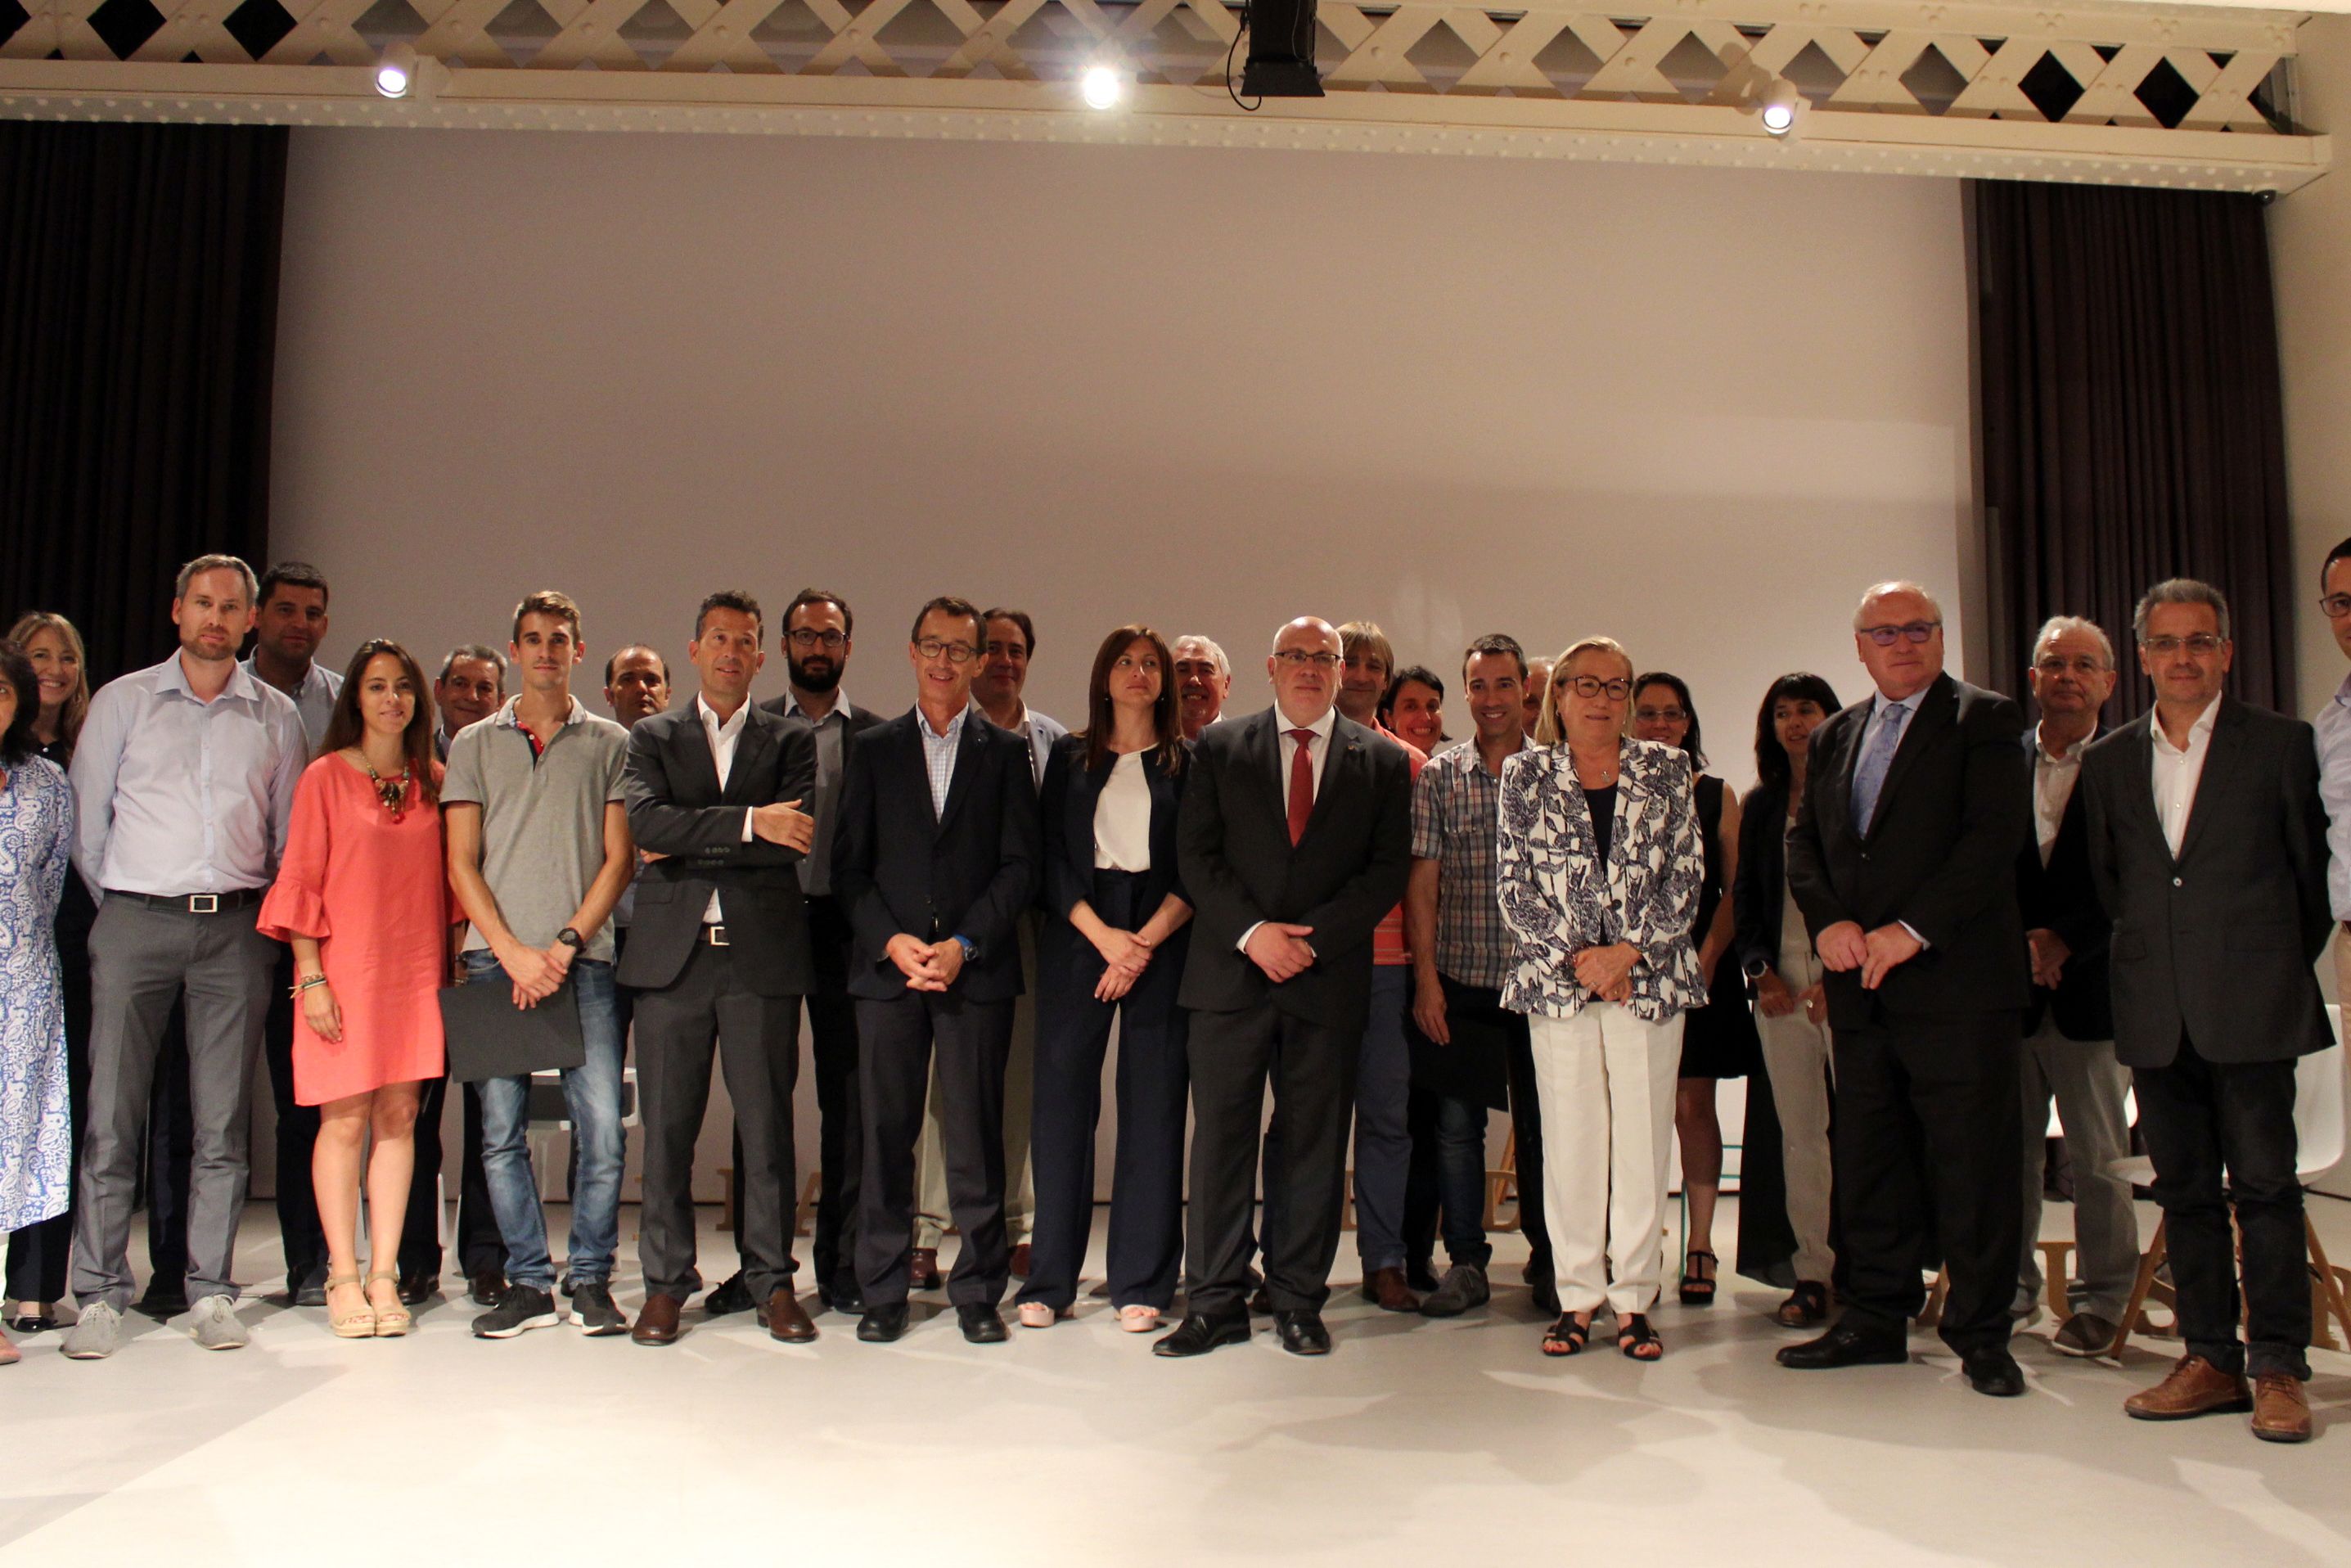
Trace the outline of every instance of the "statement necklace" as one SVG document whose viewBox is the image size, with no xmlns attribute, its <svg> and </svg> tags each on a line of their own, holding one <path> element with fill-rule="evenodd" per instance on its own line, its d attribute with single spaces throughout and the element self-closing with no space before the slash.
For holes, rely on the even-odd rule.
<svg viewBox="0 0 2351 1568">
<path fill-rule="evenodd" d="M 406 801 L 412 777 L 409 766 L 405 762 L 396 779 L 385 779 L 362 756 L 359 766 L 365 771 L 381 800 L 395 825 L 404 821 Z"/>
</svg>

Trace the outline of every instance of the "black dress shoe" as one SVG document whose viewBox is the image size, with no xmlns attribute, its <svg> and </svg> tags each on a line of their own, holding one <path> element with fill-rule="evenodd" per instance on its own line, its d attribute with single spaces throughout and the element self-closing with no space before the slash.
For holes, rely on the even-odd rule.
<svg viewBox="0 0 2351 1568">
<path fill-rule="evenodd" d="M 1800 1370 L 1820 1370 L 1867 1364 L 1900 1364 L 1908 1360 L 1907 1341 L 1901 1336 L 1866 1330 L 1844 1321 L 1816 1339 L 1780 1349 L 1776 1358 L 1781 1365 Z"/>
<path fill-rule="evenodd" d="M 1249 1312 L 1259 1315 L 1270 1315 L 1274 1311 L 1268 1286 L 1260 1283 L 1252 1291 L 1248 1299 L 1247 1309 Z"/>
<path fill-rule="evenodd" d="M 1278 1338 L 1283 1349 L 1298 1355 L 1315 1356 L 1328 1354 L 1331 1350 L 1331 1341 L 1319 1312 L 1309 1309 L 1284 1311 L 1276 1314 Z"/>
<path fill-rule="evenodd" d="M 134 1310 L 159 1321 L 167 1321 L 185 1314 L 190 1308 L 183 1282 L 154 1280 L 136 1303 Z"/>
<path fill-rule="evenodd" d="M 854 1315 L 862 1313 L 864 1308 L 861 1287 L 852 1280 L 828 1287 L 820 1286 L 818 1292 L 820 1306 L 828 1311 Z"/>
<path fill-rule="evenodd" d="M 398 1297 L 403 1305 L 413 1307 L 423 1303 L 438 1291 L 440 1285 L 439 1272 L 435 1270 L 431 1271 L 420 1270 L 402 1276 L 398 1284 Z"/>
<path fill-rule="evenodd" d="M 956 1313 L 961 1332 L 967 1342 L 975 1343 L 999 1343 L 1008 1340 L 1008 1332 L 996 1307 L 982 1303 L 957 1305 Z"/>
<path fill-rule="evenodd" d="M 485 1270 L 471 1274 L 468 1292 L 470 1299 L 478 1305 L 495 1309 L 502 1302 L 509 1286 L 501 1270 Z"/>
<path fill-rule="evenodd" d="M 1405 1269 L 1405 1282 L 1409 1288 L 1424 1294 L 1437 1290 L 1440 1282 L 1439 1277 L 1434 1272 L 1432 1259 L 1421 1258 L 1408 1260 Z"/>
<path fill-rule="evenodd" d="M 742 1271 L 738 1270 L 706 1294 L 702 1306 L 706 1316 L 716 1317 L 752 1310 L 756 1304 Z"/>
<path fill-rule="evenodd" d="M 289 1278 L 287 1294 L 295 1307 L 324 1307 L 326 1303 L 326 1289 L 327 1267 L 322 1264 L 302 1270 L 298 1278 Z"/>
<path fill-rule="evenodd" d="M 2013 1397 L 2025 1394 L 2026 1386 L 2021 1368 L 2010 1352 L 2003 1346 L 1989 1346 L 1962 1354 L 1962 1368 L 1970 1385 L 1977 1393 L 1996 1397 Z"/>
<path fill-rule="evenodd" d="M 903 1336 L 908 1326 L 909 1310 L 904 1302 L 891 1305 L 870 1307 L 861 1315 L 855 1336 L 862 1342 L 880 1343 L 893 1343 Z"/>
<path fill-rule="evenodd" d="M 1203 1354 L 1221 1346 L 1245 1343 L 1251 1334 L 1247 1313 L 1221 1317 L 1197 1312 L 1187 1314 L 1176 1331 L 1153 1344 L 1154 1354 L 1168 1357 L 1188 1357 Z"/>
</svg>

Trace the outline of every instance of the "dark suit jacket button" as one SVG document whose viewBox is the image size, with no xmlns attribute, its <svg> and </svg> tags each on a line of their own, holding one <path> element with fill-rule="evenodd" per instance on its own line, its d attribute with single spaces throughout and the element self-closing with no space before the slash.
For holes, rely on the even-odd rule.
<svg viewBox="0 0 2351 1568">
<path fill-rule="evenodd" d="M 2182 887 L 2184 883 L 2182 878 L 2175 876 L 2172 880 L 2172 885 L 2176 888 Z"/>
</svg>

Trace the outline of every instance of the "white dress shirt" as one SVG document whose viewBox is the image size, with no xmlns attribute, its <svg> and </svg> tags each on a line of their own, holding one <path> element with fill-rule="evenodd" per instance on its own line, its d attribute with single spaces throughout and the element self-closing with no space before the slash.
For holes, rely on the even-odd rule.
<svg viewBox="0 0 2351 1568">
<path fill-rule="evenodd" d="M 714 763 L 722 792 L 726 788 L 737 747 L 747 725 L 751 705 L 747 699 L 729 719 L 722 722 L 699 692 L 695 700 L 697 715 L 711 747 Z M 720 925 L 723 919 L 718 892 L 715 888 L 704 912 L 704 925 Z M 740 842 L 750 843 L 754 837 L 751 811 L 744 810 Z"/>
<path fill-rule="evenodd" d="M 1117 756 L 1110 776 L 1097 798 L 1093 823 L 1095 868 L 1138 873 L 1150 870 L 1151 793 L 1142 752 Z"/>
<path fill-rule="evenodd" d="M 2313 722 L 2320 772 L 2320 792 L 2329 817 L 2327 841 L 2329 849 L 2328 886 L 2333 913 L 2337 921 L 2351 922 L 2351 676 L 2347 676 Z"/>
<path fill-rule="evenodd" d="M 2191 726 L 2185 749 L 2171 745 L 2158 714 L 2150 726 L 2152 740 L 2152 784 L 2154 801 L 2173 859 L 2179 855 L 2209 749 L 2220 699 L 2217 695 Z"/>
<path fill-rule="evenodd" d="M 2038 850 L 2044 867 L 2048 862 L 2079 775 L 2083 752 L 2095 737 L 2095 729 L 2061 753 L 2048 751 L 2042 728 L 2036 727 L 2035 738 L 2034 800 Z"/>
<path fill-rule="evenodd" d="M 1335 726 L 1336 706 L 1327 710 L 1311 726 L 1296 726 L 1276 706 L 1273 712 L 1278 730 L 1279 767 L 1276 782 L 1286 809 L 1291 773 L 1300 747 L 1305 747 L 1310 759 L 1310 772 L 1312 799 L 1319 800 L 1319 789 Z M 1245 928 L 1236 947 L 1245 952 L 1250 936 L 1264 922 L 1260 921 Z M 1293 727 L 1310 730 L 1309 737 L 1302 740 L 1289 734 Z"/>
<path fill-rule="evenodd" d="M 917 706 L 914 713 L 923 747 L 935 819 L 941 819 L 950 793 L 961 734 L 974 709 L 968 706 L 952 718 L 943 732 L 934 732 L 929 720 Z"/>
<path fill-rule="evenodd" d="M 269 884 L 287 835 L 297 782 L 308 760 L 308 747 L 295 703 L 240 666 L 233 666 L 223 692 L 208 704 L 194 696 L 177 652 L 165 662 L 110 682 L 92 697 L 70 768 L 79 819 L 74 864 L 94 896 L 109 888 L 162 895 L 235 892 Z"/>
</svg>

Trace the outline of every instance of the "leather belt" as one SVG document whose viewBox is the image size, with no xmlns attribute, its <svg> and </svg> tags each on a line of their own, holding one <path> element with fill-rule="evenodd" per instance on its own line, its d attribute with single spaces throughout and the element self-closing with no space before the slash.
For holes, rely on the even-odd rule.
<svg viewBox="0 0 2351 1568">
<path fill-rule="evenodd" d="M 107 889 L 106 897 L 129 899 L 149 906 L 185 914 L 205 915 L 235 912 L 261 904 L 265 896 L 265 889 L 241 889 L 225 893 L 160 895 L 124 890 Z"/>
<path fill-rule="evenodd" d="M 705 924 L 701 928 L 700 941 L 715 947 L 727 947 L 731 946 L 726 926 L 722 924 Z"/>
</svg>

